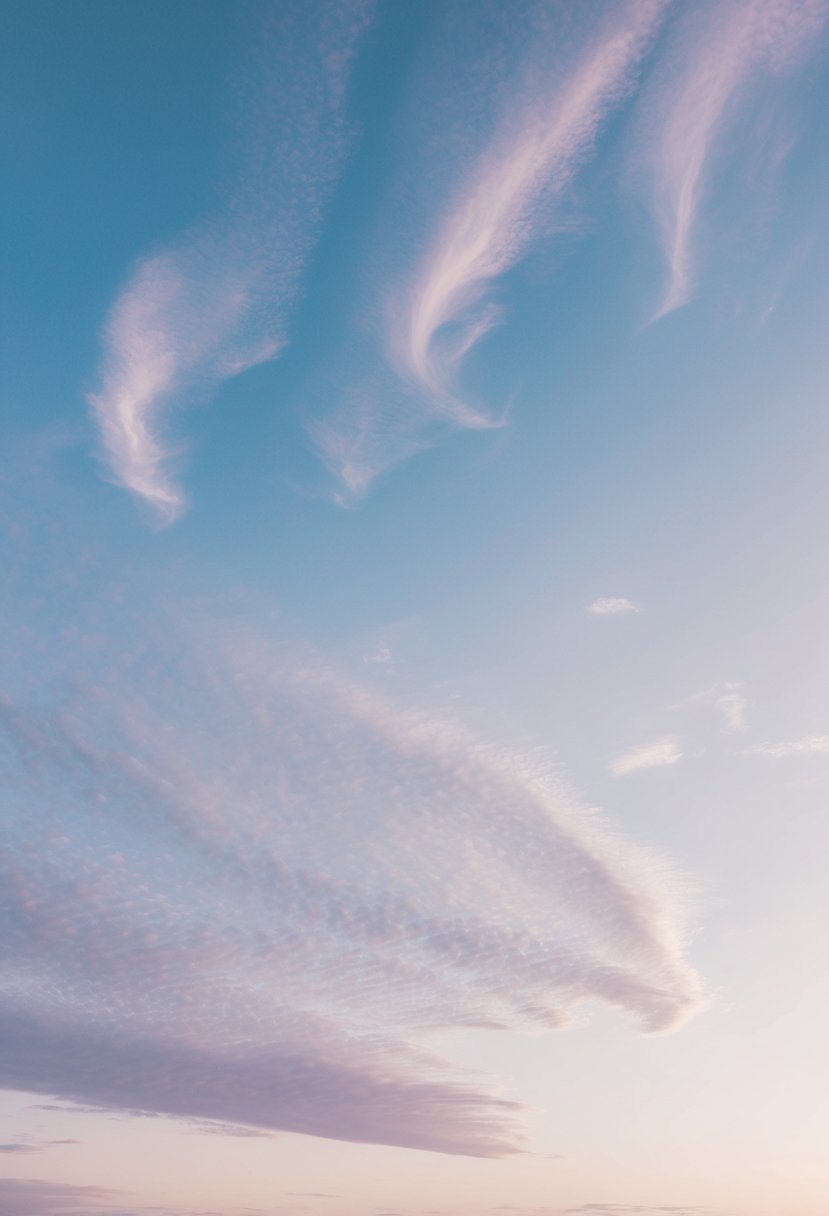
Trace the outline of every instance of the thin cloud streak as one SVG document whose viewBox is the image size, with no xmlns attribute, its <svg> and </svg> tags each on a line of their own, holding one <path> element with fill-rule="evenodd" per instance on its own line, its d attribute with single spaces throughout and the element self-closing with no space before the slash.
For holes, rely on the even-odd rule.
<svg viewBox="0 0 829 1216">
<path fill-rule="evenodd" d="M 617 777 L 642 770 L 673 765 L 681 759 L 683 754 L 676 739 L 671 736 L 632 749 L 615 758 L 610 765 L 611 772 Z"/>
<path fill-rule="evenodd" d="M 702 999 L 699 981 L 685 961 L 681 889 L 660 857 L 626 844 L 564 794 L 544 761 L 487 745 L 451 719 L 403 709 L 316 659 L 285 656 L 249 632 L 212 625 L 178 631 L 171 622 L 167 641 L 115 639 L 100 655 L 100 670 L 66 678 L 67 695 L 33 707 L 9 697 L 0 704 L 0 765 L 10 813 L 8 843 L 3 852 L 4 987 L 0 1011 L 0 1084 L 82 1103 L 330 1137 L 485 1156 L 514 1152 L 521 1143 L 521 1109 L 483 1078 L 465 1073 L 424 1047 L 434 1029 L 470 1026 L 538 1031 L 563 1027 L 583 1004 L 600 1001 L 629 1013 L 646 1033 L 670 1030 L 695 1011 Z"/>
<path fill-rule="evenodd" d="M 747 697 L 740 691 L 741 685 L 727 682 L 722 686 L 722 690 L 716 697 L 714 704 L 715 709 L 721 714 L 725 729 L 731 732 L 744 732 L 748 726 L 746 714 L 748 706 Z"/>
<path fill-rule="evenodd" d="M 522 9 L 526 34 L 511 89 L 503 90 L 504 64 L 498 61 L 489 81 L 486 68 L 442 99 L 433 101 L 431 80 L 421 83 L 418 111 L 430 113 L 430 127 L 439 129 L 447 114 L 477 96 L 477 107 L 466 114 L 464 155 L 446 168 L 446 179 L 455 182 L 436 217 L 432 198 L 420 197 L 428 229 L 409 250 L 390 294 L 386 265 L 374 297 L 385 300 L 379 321 L 386 334 L 385 348 L 364 361 L 372 368 L 384 357 L 389 365 L 381 374 L 373 370 L 345 392 L 345 402 L 324 420 L 315 420 L 308 429 L 327 467 L 342 482 L 348 499 L 361 496 L 379 473 L 429 444 L 436 422 L 474 431 L 504 425 L 504 408 L 493 411 L 470 400 L 458 382 L 466 356 L 501 319 L 501 310 L 488 296 L 494 282 L 525 257 L 533 242 L 557 229 L 556 208 L 592 151 L 604 120 L 633 85 L 637 68 L 658 27 L 666 0 L 605 7 L 595 25 L 573 32 L 561 8 L 553 15 L 538 4 Z M 418 175 L 431 179 L 435 165 L 419 164 Z M 502 99 L 494 116 L 488 113 L 492 92 Z M 470 156 L 477 135 L 481 146 Z M 566 55 L 558 53 L 569 37 Z"/>
<path fill-rule="evenodd" d="M 109 524 L 50 509 L 56 525 L 33 547 L 29 528 L 5 536 L 3 693 L 0 697 L 0 782 L 5 792 L 0 860 L 0 1085 L 89 1107 L 340 1139 L 493 1157 L 521 1150 L 526 1111 L 491 1078 L 459 1066 L 434 1046 L 468 1027 L 533 1034 L 562 1028 L 599 1001 L 628 1016 L 645 1034 L 671 1031 L 700 1008 L 705 993 L 687 958 L 686 883 L 659 854 L 629 844 L 575 800 L 544 753 L 518 751 L 483 740 L 453 714 L 399 704 L 362 677 L 357 678 L 289 639 L 281 645 L 240 622 L 239 599 L 231 597 L 221 620 L 215 600 L 171 605 L 149 570 L 127 574 L 117 549 L 104 543 Z M 55 618 L 63 622 L 55 646 L 48 643 Z M 39 580 L 25 591 L 32 562 Z"/>
<path fill-rule="evenodd" d="M 76 1139 L 59 1139 L 46 1141 L 0 1143 L 0 1154 L 7 1155 L 22 1155 L 43 1152 L 53 1147 L 75 1145 L 79 1143 Z"/>
<path fill-rule="evenodd" d="M 712 158 L 739 102 L 765 78 L 782 75 L 804 58 L 820 31 L 829 10 L 824 0 L 742 0 L 725 6 L 715 0 L 690 9 L 674 28 L 672 44 L 645 100 L 647 137 L 651 146 L 647 154 L 650 199 L 667 265 L 667 282 L 653 321 L 686 304 L 694 289 L 698 215 L 710 182 Z"/>
<path fill-rule="evenodd" d="M 264 66 L 249 65 L 248 77 L 263 76 L 248 101 L 247 123 L 249 138 L 238 179 L 231 188 L 225 210 L 194 228 L 171 247 L 141 259 L 112 308 L 104 332 L 104 353 L 97 389 L 87 395 L 112 481 L 148 503 L 159 523 L 171 523 L 188 505 L 176 473 L 182 446 L 168 436 L 170 414 L 180 406 L 211 395 L 223 381 L 276 356 L 287 342 L 286 317 L 298 294 L 303 267 L 319 229 L 321 211 L 344 164 L 351 141 L 344 110 L 344 93 L 352 54 L 371 8 L 369 0 L 352 0 L 344 5 L 324 4 L 310 34 L 299 4 L 266 8 L 259 31 Z"/>
<path fill-rule="evenodd" d="M 0 1178 L 0 1216 L 75 1216 L 88 1216 L 91 1210 L 100 1211 L 105 1203 L 110 1216 L 120 1216 L 112 1211 L 112 1204 L 118 1192 L 102 1187 L 70 1184 L 36 1179 Z M 128 1212 L 119 1215 L 129 1216 Z"/>
<path fill-rule="evenodd" d="M 744 750 L 746 754 L 764 755 L 776 759 L 786 758 L 801 755 L 829 754 L 829 735 L 825 736 L 807 736 L 800 739 L 774 743 L 770 742 L 756 745 Z"/>
<path fill-rule="evenodd" d="M 655 1 L 624 8 L 625 20 L 609 30 L 584 53 L 569 77 L 550 93 L 534 97 L 523 115 L 506 114 L 500 131 L 458 193 L 452 210 L 442 223 L 391 337 L 392 356 L 399 366 L 433 399 L 438 409 L 459 426 L 473 427 L 488 424 L 488 418 L 458 400 L 454 393 L 455 372 L 463 358 L 494 324 L 497 314 L 489 307 L 469 315 L 480 302 L 489 284 L 521 258 L 542 224 L 550 225 L 548 209 L 571 181 L 591 150 L 603 119 L 631 84 L 633 73 L 653 33 L 665 4 Z M 448 343 L 440 340 L 450 325 L 458 328 Z"/>
</svg>

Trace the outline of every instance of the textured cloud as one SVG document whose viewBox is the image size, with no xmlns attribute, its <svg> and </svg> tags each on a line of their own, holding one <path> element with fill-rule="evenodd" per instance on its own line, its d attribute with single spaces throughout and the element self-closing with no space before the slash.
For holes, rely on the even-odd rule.
<svg viewBox="0 0 829 1216">
<path fill-rule="evenodd" d="M 101 1186 L 71 1184 L 38 1179 L 0 1178 L 0 1216 L 224 1216 L 214 1210 L 172 1209 L 145 1205 L 127 1210 L 121 1205 L 115 1210 L 112 1205 L 122 1193 Z M 245 1208 L 238 1216 L 257 1216 L 261 1209 Z"/>
<path fill-rule="evenodd" d="M 612 761 L 610 768 L 614 775 L 621 776 L 640 770 L 672 765 L 683 757 L 676 738 L 666 737 L 632 749 L 620 755 Z"/>
<path fill-rule="evenodd" d="M 303 20 L 304 5 L 290 1 L 261 9 L 259 61 L 247 63 L 248 138 L 237 182 L 229 189 L 226 209 L 206 220 L 171 246 L 141 259 L 113 306 L 104 332 L 105 349 L 98 388 L 89 397 L 112 480 L 148 502 L 159 519 L 168 523 L 183 511 L 187 502 L 174 472 L 179 448 L 167 435 L 168 418 L 174 408 L 205 397 L 222 381 L 275 356 L 286 342 L 286 314 L 298 294 L 302 268 L 320 226 L 320 213 L 345 160 L 350 140 L 342 102 L 352 48 L 365 22 L 370 0 L 318 4 L 314 22 Z"/>
<path fill-rule="evenodd" d="M 78 1144 L 78 1140 L 70 1139 L 58 1139 L 48 1141 L 14 1142 L 0 1143 L 0 1154 L 9 1155 L 21 1155 L 42 1152 L 52 1147 Z"/>
<path fill-rule="evenodd" d="M 745 749 L 747 754 L 761 754 L 777 759 L 803 755 L 825 754 L 829 752 L 829 736 L 807 736 L 797 740 L 778 742 L 767 742 Z"/>
<path fill-rule="evenodd" d="M 762 81 L 783 75 L 801 60 L 813 45 L 829 11 L 825 0 L 735 0 L 727 5 L 715 0 L 707 0 L 689 7 L 674 25 L 672 38 L 643 102 L 644 156 L 650 204 L 655 218 L 669 271 L 657 317 L 686 303 L 694 287 L 695 238 L 698 214 L 710 182 L 715 153 L 721 152 L 723 138 L 732 128 L 740 107 L 753 97 Z"/>
<path fill-rule="evenodd" d="M 477 425 L 480 417 L 454 398 L 455 366 L 493 324 L 492 310 L 479 307 L 488 284 L 516 262 L 548 218 L 538 210 L 549 205 L 570 181 L 592 147 L 603 118 L 629 86 L 632 74 L 664 5 L 648 2 L 621 6 L 622 13 L 591 39 L 571 70 L 548 89 L 519 103 L 518 112 L 507 111 L 493 140 L 458 189 L 452 207 L 439 224 L 434 239 L 406 297 L 391 340 L 398 363 L 460 425 Z M 449 343 L 442 342 L 448 327 L 455 327 Z"/>
<path fill-rule="evenodd" d="M 84 1103 L 347 1139 L 485 1155 L 508 1153 L 519 1143 L 518 1110 L 482 1078 L 460 1072 L 429 1049 L 430 1033 L 450 1026 L 556 1029 L 584 1003 L 600 1001 L 628 1012 L 645 1031 L 669 1030 L 695 1009 L 700 986 L 683 959 L 681 906 L 673 881 L 659 858 L 628 846 L 566 797 L 542 762 L 487 745 L 450 720 L 400 708 L 315 659 L 285 656 L 246 631 L 167 623 L 166 638 L 95 639 L 95 664 L 56 679 L 0 702 L 0 772 L 7 795 L 8 830 L 2 854 L 3 984 L 0 1008 L 0 1084 Z"/>
<path fill-rule="evenodd" d="M 586 612 L 597 615 L 610 615 L 636 613 L 641 612 L 641 608 L 633 602 L 623 597 L 600 597 L 586 606 Z"/>
<path fill-rule="evenodd" d="M 551 234 L 561 222 L 556 210 L 575 175 L 591 153 L 604 119 L 630 88 L 665 6 L 664 0 L 638 0 L 634 2 L 591 6 L 589 21 L 573 7 L 528 3 L 496 9 L 488 4 L 461 9 L 472 24 L 457 31 L 458 8 L 443 12 L 443 40 L 455 47 L 474 46 L 476 54 L 471 66 L 461 55 L 449 65 L 453 88 L 440 87 L 439 54 L 415 89 L 418 119 L 401 137 L 411 155 L 400 173 L 423 210 L 413 224 L 417 237 L 407 241 L 404 208 L 395 208 L 395 224 L 377 293 L 384 299 L 377 325 L 386 332 L 385 355 L 394 374 L 372 374 L 349 391 L 342 407 L 311 431 L 324 460 L 351 494 L 361 494 L 379 471 L 424 444 L 437 419 L 461 428 L 480 429 L 500 425 L 501 408 L 495 414 L 471 400 L 458 383 L 465 358 L 502 315 L 491 297 L 492 284 L 523 258 L 539 236 Z M 389 263 L 399 258 L 401 244 L 409 254 L 389 290 Z M 425 128 L 445 133 L 440 149 L 424 135 Z M 459 113 L 463 119 L 462 139 L 453 140 Z M 481 28 L 487 30 L 487 46 L 481 47 Z"/>
</svg>

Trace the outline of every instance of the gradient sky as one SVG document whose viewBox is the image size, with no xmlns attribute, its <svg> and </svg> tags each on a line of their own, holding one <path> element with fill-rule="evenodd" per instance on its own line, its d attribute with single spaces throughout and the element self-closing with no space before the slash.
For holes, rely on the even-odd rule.
<svg viewBox="0 0 829 1216">
<path fill-rule="evenodd" d="M 0 1216 L 826 1216 L 828 1199 L 829 761 L 827 310 L 829 303 L 829 0 L 7 0 L 3 6 L 2 505 Z"/>
</svg>

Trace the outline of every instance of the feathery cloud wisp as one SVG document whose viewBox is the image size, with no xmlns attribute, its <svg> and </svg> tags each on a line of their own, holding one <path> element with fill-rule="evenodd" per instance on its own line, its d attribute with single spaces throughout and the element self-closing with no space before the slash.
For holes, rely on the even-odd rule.
<svg viewBox="0 0 829 1216">
<path fill-rule="evenodd" d="M 107 1188 L 63 1183 L 45 1180 L 32 1179 L 0 1178 L 0 1216 L 87 1216 L 92 1211 L 100 1211 L 102 1205 L 106 1204 L 110 1212 L 117 1193 Z"/>
<path fill-rule="evenodd" d="M 599 597 L 584 609 L 589 613 L 596 615 L 611 615 L 633 613 L 638 613 L 642 611 L 641 607 L 627 598 L 621 597 Z"/>
<path fill-rule="evenodd" d="M 463 155 L 444 167 L 446 180 L 453 182 L 435 217 L 433 199 L 417 192 L 418 179 L 433 180 L 435 166 L 415 156 L 403 172 L 428 219 L 389 294 L 387 263 L 375 295 L 387 300 L 380 320 L 386 331 L 386 356 L 394 374 L 371 372 L 326 421 L 315 421 L 310 430 L 323 459 L 352 496 L 362 494 L 377 473 L 425 444 L 428 429 L 440 420 L 461 428 L 480 429 L 501 425 L 502 408 L 495 412 L 471 402 L 458 383 L 463 360 L 498 320 L 501 312 L 487 297 L 493 282 L 521 260 L 537 238 L 556 229 L 555 207 L 592 151 L 604 119 L 628 90 L 665 7 L 665 0 L 604 6 L 594 23 L 581 21 L 578 14 L 531 3 L 523 9 L 525 40 L 509 78 L 513 87 L 504 90 L 505 62 L 513 52 L 493 56 L 491 81 L 483 68 L 459 77 L 453 89 L 436 104 L 431 77 L 420 85 L 418 112 L 430 114 L 430 128 L 436 129 L 461 106 L 465 115 Z M 389 239 L 395 243 L 388 260 L 399 260 L 400 226 Z M 376 366 L 379 352 L 373 351 L 366 365 Z M 493 116 L 491 95 L 501 98 Z"/>
<path fill-rule="evenodd" d="M 668 270 L 666 286 L 654 320 L 683 305 L 690 298 L 694 283 L 694 240 L 698 214 L 709 181 L 712 157 L 739 101 L 744 99 L 763 77 L 782 75 L 809 51 L 829 12 L 826 0 L 737 0 L 732 4 L 707 3 L 692 9 L 677 22 L 671 47 L 645 99 L 650 203 L 658 228 Z"/>
<path fill-rule="evenodd" d="M 481 425 L 483 418 L 456 398 L 453 385 L 458 364 L 494 323 L 492 309 L 476 309 L 490 282 L 514 264 L 525 252 L 541 223 L 551 221 L 538 210 L 559 196 L 591 150 L 604 116 L 630 85 L 632 73 L 652 35 L 664 4 L 654 1 L 623 8 L 623 21 L 614 21 L 582 55 L 570 74 L 550 91 L 532 97 L 522 114 L 505 114 L 500 131 L 457 193 L 453 208 L 442 223 L 394 327 L 391 340 L 393 356 L 403 371 L 433 398 L 439 410 L 461 426 Z"/>
<path fill-rule="evenodd" d="M 756 745 L 746 749 L 746 754 L 761 754 L 777 759 L 800 755 L 824 754 L 829 753 L 829 735 L 825 736 L 807 736 L 797 740 L 786 741 L 774 743 L 770 742 Z"/>
<path fill-rule="evenodd" d="M 748 705 L 747 697 L 740 691 L 741 685 L 727 682 L 721 686 L 721 690 L 714 689 L 715 698 L 714 707 L 721 715 L 726 730 L 733 732 L 741 732 L 747 729 L 746 713 Z"/>
<path fill-rule="evenodd" d="M 672 765 L 681 759 L 683 754 L 679 747 L 678 742 L 674 737 L 667 737 L 632 749 L 620 755 L 613 760 L 610 766 L 612 773 L 617 776 L 625 775 L 639 770 Z"/>
<path fill-rule="evenodd" d="M 71 682 L 68 697 L 50 707 L 8 698 L 0 706 L 0 774 L 9 793 L 10 833 L 1 857 L 5 963 L 0 1019 L 0 1084 L 101 1106 L 459 1153 L 499 1156 L 518 1144 L 518 1106 L 424 1047 L 427 1031 L 460 1026 L 555 1029 L 585 1002 L 602 1001 L 629 1012 L 646 1032 L 667 1031 L 696 1009 L 700 984 L 683 959 L 681 898 L 659 858 L 627 845 L 566 797 L 541 761 L 488 746 L 449 719 L 401 709 L 316 660 L 280 657 L 258 638 L 211 628 L 200 642 L 191 627 L 175 644 L 157 642 L 155 660 L 131 664 L 122 639 L 118 660 Z"/>
<path fill-rule="evenodd" d="M 313 25 L 299 20 L 302 6 L 292 2 L 278 6 L 278 28 L 270 29 L 267 16 L 262 20 L 262 78 L 250 101 L 250 137 L 244 164 L 226 210 L 194 228 L 173 246 L 141 260 L 112 308 L 106 326 L 99 388 L 88 395 L 111 479 L 149 504 L 160 521 L 170 522 L 183 512 L 187 501 L 174 472 L 178 448 L 165 434 L 172 409 L 212 392 L 223 381 L 275 356 L 286 343 L 286 316 L 297 295 L 304 262 L 318 232 L 320 211 L 345 160 L 350 141 L 342 102 L 351 53 L 365 21 L 370 0 L 350 0 L 345 5 L 325 4 Z"/>
</svg>

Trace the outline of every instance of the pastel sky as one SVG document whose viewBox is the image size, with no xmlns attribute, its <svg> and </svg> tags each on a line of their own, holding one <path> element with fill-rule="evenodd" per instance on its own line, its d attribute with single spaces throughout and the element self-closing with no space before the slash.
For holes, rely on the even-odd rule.
<svg viewBox="0 0 829 1216">
<path fill-rule="evenodd" d="M 828 1200 L 829 659 L 827 341 L 829 306 L 829 0 L 5 0 L 2 48 L 3 132 L 0 800 L 0 1216 L 826 1216 Z"/>
</svg>

